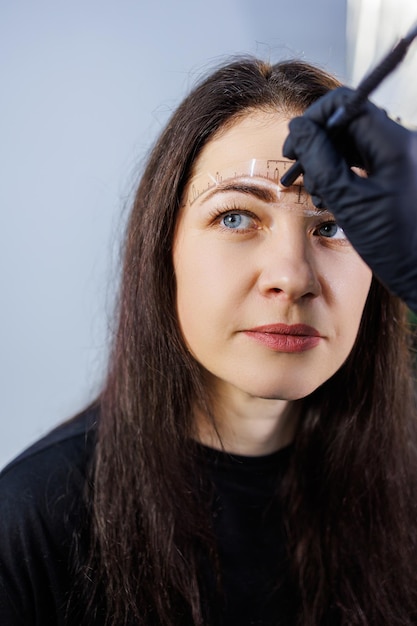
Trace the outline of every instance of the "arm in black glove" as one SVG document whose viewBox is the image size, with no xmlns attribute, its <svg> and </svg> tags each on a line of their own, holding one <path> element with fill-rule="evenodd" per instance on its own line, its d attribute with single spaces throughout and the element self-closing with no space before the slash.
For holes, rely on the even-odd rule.
<svg viewBox="0 0 417 626">
<path fill-rule="evenodd" d="M 411 132 L 388 118 L 386 113 L 369 102 L 365 103 L 358 117 L 351 121 L 348 127 L 332 138 L 324 128 L 327 120 L 339 106 L 343 105 L 352 97 L 353 91 L 344 86 L 327 94 L 311 106 L 302 117 L 290 121 L 290 133 L 284 145 L 284 157 L 299 160 L 304 170 L 304 185 L 318 207 L 325 207 L 332 213 L 354 247 L 368 265 L 387 287 L 406 302 L 417 313 L 417 132 Z M 360 177 L 352 171 L 351 165 L 358 164 L 358 155 L 360 164 L 367 170 L 367 177 Z M 352 142 L 357 156 L 352 157 Z"/>
</svg>

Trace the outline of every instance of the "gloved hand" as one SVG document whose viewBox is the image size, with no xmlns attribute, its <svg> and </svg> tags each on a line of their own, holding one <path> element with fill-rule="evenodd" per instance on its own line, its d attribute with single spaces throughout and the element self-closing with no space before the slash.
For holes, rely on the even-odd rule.
<svg viewBox="0 0 417 626">
<path fill-rule="evenodd" d="M 294 118 L 290 123 L 290 133 L 284 144 L 283 153 L 287 158 L 299 160 L 304 170 L 304 185 L 319 208 L 326 207 L 333 215 L 353 246 L 381 281 L 393 292 L 401 298 L 417 313 L 417 133 L 408 130 L 388 118 L 385 112 L 369 102 L 365 103 L 358 117 L 351 121 L 348 126 L 332 138 L 324 128 L 327 120 L 339 106 L 343 105 L 352 97 L 353 91 L 344 86 L 327 94 L 309 107 L 302 117 Z M 351 165 L 358 165 L 358 155 L 361 163 L 367 172 L 367 177 L 360 177 L 352 171 Z"/>
</svg>

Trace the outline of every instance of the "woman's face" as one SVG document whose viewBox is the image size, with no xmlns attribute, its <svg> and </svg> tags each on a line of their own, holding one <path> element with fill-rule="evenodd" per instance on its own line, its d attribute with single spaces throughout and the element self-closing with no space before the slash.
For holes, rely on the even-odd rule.
<svg viewBox="0 0 417 626">
<path fill-rule="evenodd" d="M 270 399 L 292 400 L 305 397 L 333 375 L 345 361 L 354 344 L 371 281 L 371 272 L 351 246 L 329 212 L 316 210 L 301 184 L 282 190 L 277 183 L 288 162 L 282 155 L 282 144 L 288 133 L 288 119 L 278 113 L 254 112 L 241 119 L 210 141 L 199 155 L 185 193 L 178 219 L 174 243 L 174 263 L 177 286 L 177 310 L 182 333 L 189 350 L 206 371 L 208 383 L 215 393 Z"/>
</svg>

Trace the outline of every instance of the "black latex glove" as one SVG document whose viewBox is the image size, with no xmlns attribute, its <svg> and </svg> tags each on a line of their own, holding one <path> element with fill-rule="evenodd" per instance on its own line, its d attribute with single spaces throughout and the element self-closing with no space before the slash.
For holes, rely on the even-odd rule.
<svg viewBox="0 0 417 626">
<path fill-rule="evenodd" d="M 417 312 L 417 133 L 408 130 L 388 118 L 385 112 L 369 102 L 365 103 L 359 116 L 352 120 L 348 127 L 331 139 L 324 128 L 326 121 L 336 109 L 352 97 L 353 91 L 344 86 L 327 94 L 307 109 L 304 115 L 290 121 L 290 133 L 284 144 L 283 153 L 287 158 L 299 160 L 304 170 L 304 184 L 317 206 L 326 208 L 331 212 L 353 246 L 373 271 L 388 288 L 403 299 L 411 309 Z M 368 173 L 366 178 L 360 177 L 352 171 L 350 166 L 358 162 L 358 157 Z M 352 153 L 352 140 L 355 148 Z"/>
</svg>

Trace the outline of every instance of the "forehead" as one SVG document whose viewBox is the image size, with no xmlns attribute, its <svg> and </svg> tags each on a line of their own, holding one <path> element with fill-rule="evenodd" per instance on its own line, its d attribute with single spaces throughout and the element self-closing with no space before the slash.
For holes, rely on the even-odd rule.
<svg viewBox="0 0 417 626">
<path fill-rule="evenodd" d="M 288 134 L 288 123 L 290 118 L 277 111 L 256 111 L 249 113 L 218 133 L 205 146 L 196 160 L 192 169 L 192 173 L 185 190 L 184 199 L 186 204 L 190 205 L 200 198 L 205 199 L 209 197 L 211 192 L 231 189 L 234 181 L 240 181 L 239 185 L 255 186 L 268 190 L 278 197 L 283 189 L 278 182 L 293 162 L 282 156 L 282 146 Z M 291 189 L 295 192 L 299 203 L 307 201 L 301 177 Z"/>
<path fill-rule="evenodd" d="M 289 117 L 274 111 L 265 112 L 257 111 L 248 114 L 237 120 L 230 126 L 218 132 L 205 146 L 194 164 L 192 175 L 197 175 L 209 170 L 214 170 L 213 165 L 218 165 L 218 169 L 224 169 L 234 163 L 247 162 L 254 158 L 258 160 L 286 160 L 282 155 L 282 146 L 289 132 L 288 127 Z"/>
</svg>

